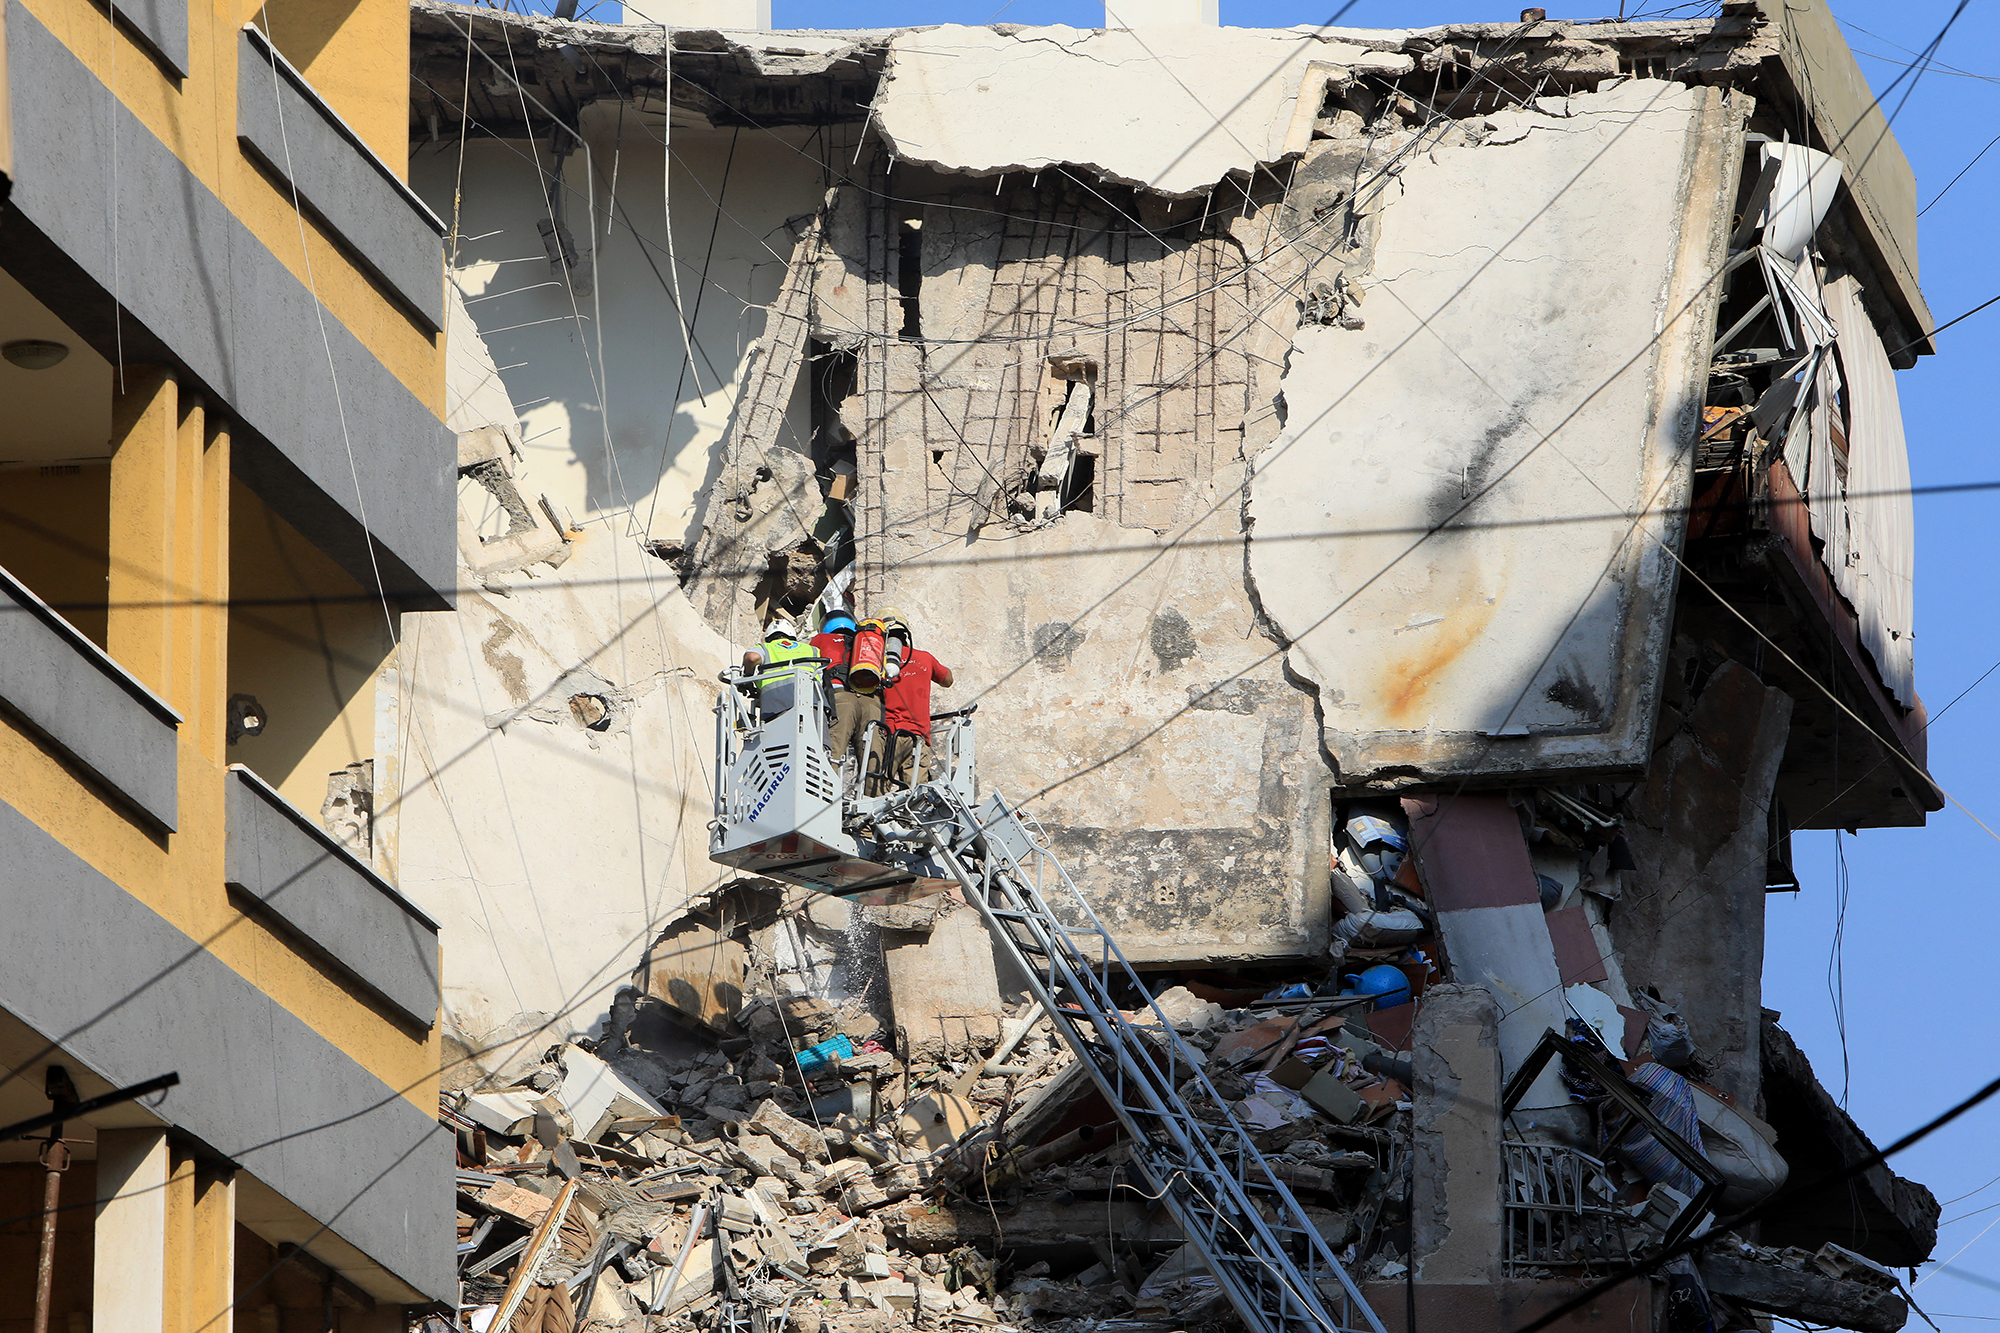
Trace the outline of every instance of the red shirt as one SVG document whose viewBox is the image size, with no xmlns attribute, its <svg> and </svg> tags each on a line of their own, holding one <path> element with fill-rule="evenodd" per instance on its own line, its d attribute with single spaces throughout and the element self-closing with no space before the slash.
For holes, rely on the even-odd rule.
<svg viewBox="0 0 2000 1333">
<path fill-rule="evenodd" d="M 823 632 L 810 638 L 810 646 L 828 662 L 827 675 L 835 681 L 845 681 L 853 639 L 853 632 Z"/>
<path fill-rule="evenodd" d="M 951 671 L 924 650 L 911 650 L 904 659 L 898 678 L 887 686 L 884 692 L 885 721 L 890 730 L 916 733 L 928 740 L 931 734 L 931 687 L 934 677 L 947 687 L 951 682 Z"/>
</svg>

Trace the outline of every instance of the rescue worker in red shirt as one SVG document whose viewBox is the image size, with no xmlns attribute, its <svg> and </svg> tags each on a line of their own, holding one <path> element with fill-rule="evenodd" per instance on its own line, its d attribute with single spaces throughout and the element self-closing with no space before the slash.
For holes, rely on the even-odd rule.
<svg viewBox="0 0 2000 1333">
<path fill-rule="evenodd" d="M 884 715 L 894 746 L 892 773 L 896 782 L 906 787 L 914 782 L 932 780 L 936 770 L 935 760 L 929 749 L 931 738 L 931 689 L 933 682 L 946 689 L 953 685 L 953 672 L 932 655 L 916 647 L 913 635 L 899 614 L 891 609 L 880 617 L 887 628 L 887 636 L 901 636 L 905 645 L 898 675 L 884 689 Z M 919 741 L 926 748 L 920 777 L 915 770 L 915 756 Z"/>
<path fill-rule="evenodd" d="M 870 722 L 879 722 L 883 716 L 883 700 L 879 693 L 861 694 L 849 688 L 847 680 L 857 623 L 853 615 L 843 609 L 828 615 L 820 633 L 811 638 L 811 646 L 828 664 L 824 671 L 834 711 L 834 718 L 828 736 L 829 755 L 837 765 L 843 765 L 850 751 L 856 749 Z"/>
</svg>

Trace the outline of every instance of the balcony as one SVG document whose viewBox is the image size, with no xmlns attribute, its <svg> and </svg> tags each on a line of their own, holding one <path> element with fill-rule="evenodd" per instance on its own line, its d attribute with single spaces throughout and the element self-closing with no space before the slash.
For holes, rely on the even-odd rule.
<svg viewBox="0 0 2000 1333">
<path fill-rule="evenodd" d="M 178 827 L 177 733 L 181 716 L 8 571 L 0 568 L 0 612 L 8 617 L 0 642 L 0 703 L 71 761 L 89 773 L 159 831 L 172 832 Z"/>
<path fill-rule="evenodd" d="M 427 1031 L 436 1019 L 440 993 L 438 926 L 369 866 L 251 770 L 236 764 L 227 773 L 225 881 L 244 909 L 264 918 L 336 967 L 400 1017 Z"/>
</svg>

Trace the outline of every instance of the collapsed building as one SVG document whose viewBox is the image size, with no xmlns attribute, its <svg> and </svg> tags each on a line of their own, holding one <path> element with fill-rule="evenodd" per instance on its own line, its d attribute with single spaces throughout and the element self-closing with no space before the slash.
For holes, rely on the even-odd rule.
<svg viewBox="0 0 2000 1333">
<path fill-rule="evenodd" d="M 1824 7 L 1733 2 L 1705 20 L 1460 26 L 1418 31 L 951 27 L 846 34 L 612 26 L 415 2 L 410 183 L 450 225 L 448 423 L 459 437 L 461 598 L 455 612 L 406 614 L 394 672 L 395 761 L 375 765 L 373 838 L 404 892 L 440 921 L 460 1175 L 467 1297 L 524 1327 L 552 1302 L 605 1322 L 799 1308 L 836 1324 L 1114 1315 L 1181 1328 L 1212 1299 L 1119 1139 L 968 910 L 852 907 L 712 866 L 714 673 L 779 615 L 896 604 L 978 707 L 981 777 L 1026 806 L 1146 983 L 1120 1003 L 1182 1041 L 1347 1265 L 1380 1321 L 1504 1329 L 1703 1224 L 1769 1203 L 1760 1220 L 1576 1316 L 1657 1327 L 1768 1327 L 1770 1314 L 1889 1331 L 1907 1314 L 1893 1272 L 1930 1254 L 1936 1200 L 1883 1167 L 1827 1184 L 1870 1148 L 1761 1001 L 1764 894 L 1792 888 L 1791 830 L 1918 825 L 1936 807 L 1912 662 L 1913 522 L 1894 372 L 1929 350 L 1909 168 Z"/>
</svg>

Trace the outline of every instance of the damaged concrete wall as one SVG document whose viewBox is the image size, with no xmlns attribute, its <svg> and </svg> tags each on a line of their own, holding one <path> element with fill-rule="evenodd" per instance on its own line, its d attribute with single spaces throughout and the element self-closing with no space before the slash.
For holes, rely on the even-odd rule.
<svg viewBox="0 0 2000 1333">
<path fill-rule="evenodd" d="M 1637 991 L 1652 987 L 1686 1019 L 1708 1065 L 1708 1081 L 1752 1106 L 1760 1085 L 1761 986 L 1772 801 L 1794 701 L 1782 691 L 1764 686 L 1748 667 L 1730 660 L 1716 661 L 1687 640 L 1676 640 L 1670 665 L 1658 747 L 1646 778 L 1630 799 L 1625 830 L 1638 869 L 1629 872 L 1609 920 L 1628 984 Z"/>
<path fill-rule="evenodd" d="M 1345 782 L 1617 768 L 1645 761 L 1676 572 L 1662 545 L 1677 542 L 1724 246 L 1736 185 L 1745 104 L 1720 91 L 1641 79 L 1488 117 L 1428 152 L 1403 160 L 1372 221 L 1379 229 L 1365 274 L 1365 327 L 1307 327 L 1296 338 L 1284 384 L 1286 429 L 1255 465 L 1250 566 L 1265 608 L 1290 643 L 1290 667 L 1319 687 L 1324 740 Z"/>
<path fill-rule="evenodd" d="M 462 593 L 458 612 L 406 617 L 402 650 L 404 786 L 398 805 L 402 889 L 443 925 L 451 942 L 445 961 L 445 1004 L 457 1032 L 475 1040 L 525 1014 L 566 1015 L 568 1027 L 588 1028 L 656 928 L 678 915 L 690 895 L 720 878 L 706 856 L 713 690 L 708 661 L 725 648 L 687 607 L 671 577 L 656 572 L 650 592 L 638 566 L 650 557 L 600 532 L 576 533 L 563 581 L 521 579 L 509 593 Z"/>
<path fill-rule="evenodd" d="M 450 300 L 448 399 L 460 449 L 460 601 L 455 613 L 406 614 L 393 671 L 396 705 L 385 717 L 376 803 L 379 854 L 393 861 L 401 887 L 445 929 L 444 1019 L 450 1040 L 469 1050 L 522 1034 L 531 1049 L 595 1022 L 646 940 L 720 876 L 706 858 L 714 689 L 710 668 L 727 647 L 694 615 L 669 568 L 605 523 L 559 528 L 534 481 L 501 375 L 455 289 Z M 496 1068 L 521 1052 L 505 1046 L 481 1062 Z"/>
<path fill-rule="evenodd" d="M 1083 167 L 1101 179 L 1173 197 L 1205 193 L 1233 172 L 1249 172 L 1299 150 L 1294 114 L 1302 87 L 1308 88 L 1307 133 L 1312 119 L 1311 93 L 1359 74 L 1403 74 L 1415 67 L 1394 34 L 1151 25 L 1138 32 L 1056 26 L 1020 29 L 947 25 L 895 36 L 877 108 L 881 130 L 899 159 L 977 175 L 1038 170 L 1062 164 Z"/>
<path fill-rule="evenodd" d="M 1672 600 L 1676 519 L 1558 521 L 1681 503 L 1748 98 L 1722 89 L 1619 78 L 1615 49 L 1557 34 L 1561 68 L 1602 87 L 1452 121 L 1389 91 L 1384 75 L 1438 76 L 1479 42 L 1397 33 L 1178 32 L 1160 40 L 1201 43 L 1200 81 L 1168 94 L 1131 33 L 946 27 L 860 40 L 885 72 L 870 120 L 749 134 L 599 93 L 564 168 L 571 230 L 584 215 L 590 315 L 517 244 L 548 203 L 513 149 L 472 144 L 465 188 L 442 151 L 417 173 L 440 206 L 461 198 L 467 246 L 461 268 L 523 413 L 523 470 L 595 513 L 623 495 L 636 506 L 619 538 L 659 542 L 713 636 L 699 646 L 716 664 L 750 641 L 786 591 L 803 607 L 827 536 L 825 497 L 851 445 L 859 610 L 897 606 L 959 680 L 935 707 L 979 702 L 984 780 L 1032 806 L 1112 927 L 1142 962 L 1310 955 L 1327 939 L 1329 797 L 1338 786 L 1632 771 L 1645 762 Z M 1179 97 L 1237 108 L 1212 135 L 1137 134 L 1103 109 Z M 666 252 L 657 176 L 662 137 L 672 138 L 676 269 Z M 665 274 L 693 314 L 698 348 L 686 375 Z M 763 79 L 792 57 L 744 49 L 734 63 Z"/>
<path fill-rule="evenodd" d="M 693 541 L 695 495 L 716 479 L 716 446 L 735 408 L 742 374 L 793 247 L 786 220 L 812 214 L 821 193 L 817 168 L 800 155 L 806 132 L 746 133 L 677 124 L 610 99 L 577 111 L 578 140 L 538 115 L 535 141 L 475 139 L 464 145 L 463 164 L 457 142 L 413 145 L 411 184 L 441 216 L 457 220 L 454 273 L 519 411 L 525 466 L 565 520 L 580 523 L 609 514 L 676 549 Z M 786 445 L 803 451 L 809 434 L 803 395 L 787 411 Z M 573 263 L 551 264 L 565 242 L 540 232 L 559 220 Z M 550 145 L 563 147 L 560 182 L 543 191 L 547 174 L 558 166 Z M 662 208 L 673 198 L 674 226 L 670 250 Z M 674 162 L 671 182 L 661 180 L 669 151 Z M 693 325 L 685 342 L 677 307 Z"/>
</svg>

